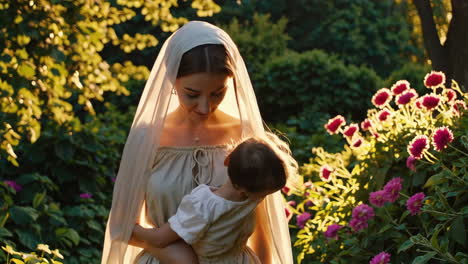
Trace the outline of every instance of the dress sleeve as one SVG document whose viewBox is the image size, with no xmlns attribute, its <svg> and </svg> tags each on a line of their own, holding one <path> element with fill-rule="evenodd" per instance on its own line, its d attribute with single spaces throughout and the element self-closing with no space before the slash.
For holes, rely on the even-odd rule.
<svg viewBox="0 0 468 264">
<path fill-rule="evenodd" d="M 168 222 L 171 227 L 183 240 L 189 244 L 192 244 L 198 241 L 202 236 L 208 227 L 209 225 L 209 212 L 206 212 L 206 206 L 204 206 L 202 201 L 192 194 L 184 196 L 177 210 L 176 214 L 169 218 Z"/>
</svg>

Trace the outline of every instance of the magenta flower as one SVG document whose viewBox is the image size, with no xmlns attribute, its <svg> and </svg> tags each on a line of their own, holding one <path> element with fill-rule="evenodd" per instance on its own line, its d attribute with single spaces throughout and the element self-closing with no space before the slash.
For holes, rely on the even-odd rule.
<svg viewBox="0 0 468 264">
<path fill-rule="evenodd" d="M 369 130 L 372 126 L 372 124 L 370 120 L 369 119 L 365 119 L 362 123 L 361 121 L 361 127 L 363 131 L 365 131 Z"/>
<path fill-rule="evenodd" d="M 372 98 L 372 102 L 376 107 L 381 108 L 382 108 L 391 101 L 392 97 L 391 91 L 387 88 L 382 88 L 376 92 Z"/>
<path fill-rule="evenodd" d="M 21 191 L 24 188 L 21 185 L 14 181 L 6 180 L 8 181 L 4 181 L 4 183 L 12 188 L 17 192 Z"/>
<path fill-rule="evenodd" d="M 405 91 L 401 94 L 397 96 L 396 100 L 396 104 L 399 105 L 405 105 L 417 98 L 418 94 L 417 93 L 414 89 L 410 89 L 406 91 Z"/>
<path fill-rule="evenodd" d="M 425 76 L 424 81 L 424 85 L 428 88 L 437 88 L 443 86 L 443 85 L 445 82 L 446 78 L 444 73 L 443 72 L 431 71 L 431 73 L 429 73 Z"/>
<path fill-rule="evenodd" d="M 439 103 L 441 100 L 440 96 L 432 93 L 430 94 L 424 95 L 421 100 L 421 105 L 428 110 L 432 110 L 437 107 Z"/>
<path fill-rule="evenodd" d="M 369 220 L 375 216 L 374 209 L 368 205 L 366 204 L 361 204 L 359 205 L 353 209 L 352 214 L 352 218 L 368 221 Z"/>
<path fill-rule="evenodd" d="M 406 165 L 410 170 L 414 172 L 416 171 L 416 166 L 415 168 L 416 162 L 416 158 L 410 155 L 407 159 L 406 161 Z"/>
<path fill-rule="evenodd" d="M 290 189 L 289 187 L 285 186 L 282 188 L 282 192 L 286 195 L 289 195 Z"/>
<path fill-rule="evenodd" d="M 382 121 L 382 122 L 387 120 L 389 116 L 391 116 L 392 113 L 388 110 L 386 109 L 382 109 L 384 110 L 379 111 L 377 114 L 379 120 Z"/>
<path fill-rule="evenodd" d="M 455 100 L 452 104 L 452 110 L 453 110 L 455 114 L 459 116 L 461 112 L 461 110 L 466 110 L 467 108 L 467 107 L 464 101 L 460 100 Z"/>
<path fill-rule="evenodd" d="M 313 201 L 309 200 L 307 200 L 304 205 L 306 206 L 304 207 L 310 207 L 314 205 Z"/>
<path fill-rule="evenodd" d="M 403 179 L 399 177 L 397 177 L 387 182 L 383 189 L 386 201 L 393 203 L 394 202 L 399 198 L 399 193 L 402 188 L 402 185 Z"/>
<path fill-rule="evenodd" d="M 375 206 L 378 207 L 382 207 L 385 203 L 387 201 L 386 198 L 386 193 L 384 190 L 380 190 L 375 192 L 370 193 L 369 198 L 370 203 Z"/>
<path fill-rule="evenodd" d="M 451 102 L 455 100 L 457 96 L 455 91 L 452 89 L 446 89 L 444 92 L 445 97 L 446 95 L 447 101 L 447 102 Z"/>
<path fill-rule="evenodd" d="M 425 197 L 425 194 L 422 192 L 420 192 L 415 194 L 408 199 L 406 204 L 407 206 L 408 211 L 412 214 L 410 215 L 415 215 L 420 213 L 423 203 L 422 203 Z"/>
<path fill-rule="evenodd" d="M 358 138 L 354 140 L 351 145 L 353 148 L 357 148 L 361 146 L 363 142 L 362 138 Z"/>
<path fill-rule="evenodd" d="M 307 212 L 306 212 L 302 213 L 303 214 L 297 216 L 296 220 L 297 222 L 297 226 L 302 229 L 305 225 L 307 221 L 311 218 L 311 214 Z"/>
<path fill-rule="evenodd" d="M 326 231 L 324 232 L 324 236 L 328 238 L 338 239 L 338 234 L 337 234 L 339 230 L 343 228 L 344 227 L 338 224 L 333 224 L 328 226 Z"/>
<path fill-rule="evenodd" d="M 427 136 L 423 135 L 419 135 L 414 138 L 409 144 L 407 148 L 408 153 L 416 159 L 421 159 L 425 151 L 429 150 L 429 139 Z"/>
<path fill-rule="evenodd" d="M 433 134 L 432 139 L 432 143 L 436 151 L 441 151 L 447 147 L 449 143 L 451 143 L 454 139 L 453 133 L 452 132 L 449 128 L 444 126 L 445 127 L 441 127 L 437 128 Z"/>
<path fill-rule="evenodd" d="M 356 124 L 352 124 L 348 126 L 343 130 L 343 135 L 344 135 L 349 138 L 352 138 L 355 133 L 359 130 L 359 126 Z"/>
<path fill-rule="evenodd" d="M 373 257 L 369 263 L 370 264 L 388 264 L 390 261 L 391 256 L 390 254 L 385 252 L 382 252 L 377 255 Z"/>
<path fill-rule="evenodd" d="M 401 81 L 397 81 L 391 88 L 391 90 L 394 95 L 398 95 L 407 90 L 410 89 L 410 83 L 408 81 L 404 80 L 399 80 Z"/>
<path fill-rule="evenodd" d="M 320 170 L 320 176 L 323 180 L 328 181 L 330 180 L 331 172 L 332 174 L 333 170 L 330 166 L 326 165 L 323 165 Z"/>
<path fill-rule="evenodd" d="M 337 115 L 337 116 L 329 120 L 328 123 L 324 126 L 327 131 L 331 134 L 335 134 L 338 133 L 339 128 L 345 124 L 346 122 L 343 116 L 339 115 Z"/>
<path fill-rule="evenodd" d="M 93 195 L 89 193 L 83 193 L 78 196 L 83 199 L 88 199 L 92 198 Z"/>
<path fill-rule="evenodd" d="M 354 230 L 352 231 L 357 232 L 368 227 L 368 223 L 367 220 L 358 219 L 356 218 L 352 218 L 350 222 L 349 221 L 349 226 Z"/>
</svg>

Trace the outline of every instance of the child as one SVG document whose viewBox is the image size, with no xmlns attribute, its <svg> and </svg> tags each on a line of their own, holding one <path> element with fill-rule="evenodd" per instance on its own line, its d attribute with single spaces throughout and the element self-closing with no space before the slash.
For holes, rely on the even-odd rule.
<svg viewBox="0 0 468 264">
<path fill-rule="evenodd" d="M 186 255 L 188 260 L 195 250 L 200 264 L 211 263 L 230 263 L 237 264 L 260 263 L 259 259 L 247 245 L 247 241 L 254 229 L 254 210 L 265 196 L 281 189 L 285 185 L 288 176 L 297 165 L 290 155 L 289 148 L 275 136 L 269 135 L 269 139 L 250 138 L 237 146 L 227 157 L 224 162 L 228 169 L 228 180 L 220 188 L 210 187 L 203 184 L 198 186 L 183 198 L 175 215 L 169 218 L 168 222 L 143 239 L 150 242 L 151 246 L 161 248 L 165 247 L 178 239 L 182 239 L 193 248 L 193 251 L 187 247 L 176 251 L 179 257 Z M 137 225 L 136 230 L 143 229 Z M 193 263 L 193 259 L 187 263 Z"/>
</svg>

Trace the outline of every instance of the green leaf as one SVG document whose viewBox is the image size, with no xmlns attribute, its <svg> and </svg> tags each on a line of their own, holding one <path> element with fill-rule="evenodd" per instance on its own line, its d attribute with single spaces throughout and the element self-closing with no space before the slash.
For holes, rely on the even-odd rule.
<svg viewBox="0 0 468 264">
<path fill-rule="evenodd" d="M 11 237 L 13 235 L 10 231 L 3 227 L 0 227 L 0 237 Z"/>
<path fill-rule="evenodd" d="M 42 242 L 38 238 L 33 232 L 26 230 L 18 230 L 20 229 L 13 231 L 18 235 L 19 239 L 19 240 L 23 245 L 32 250 L 34 250 L 39 243 Z"/>
<path fill-rule="evenodd" d="M 63 160 L 66 161 L 72 160 L 75 152 L 75 148 L 69 142 L 62 140 L 55 144 L 55 151 L 58 157 Z"/>
<path fill-rule="evenodd" d="M 391 227 L 392 229 L 392 225 L 390 224 L 388 224 L 386 225 L 379 230 L 378 234 L 380 234 L 390 229 Z"/>
<path fill-rule="evenodd" d="M 426 254 L 425 255 L 416 257 L 413 261 L 412 264 L 423 264 L 425 263 L 437 254 L 436 252 L 430 252 Z"/>
<path fill-rule="evenodd" d="M 436 226 L 436 230 L 433 234 L 430 240 L 431 245 L 436 249 L 439 250 L 440 248 L 437 237 L 438 237 L 438 235 L 444 226 L 443 224 L 439 224 L 437 228 Z"/>
<path fill-rule="evenodd" d="M 464 218 L 462 216 L 458 216 L 452 223 L 450 230 L 450 234 L 451 238 L 455 240 L 456 242 L 464 247 L 466 246 L 466 234 L 464 222 Z"/>
<path fill-rule="evenodd" d="M 56 236 L 61 240 L 70 241 L 74 244 L 77 245 L 79 244 L 80 238 L 79 234 L 73 229 L 69 228 L 59 228 L 55 230 L 55 232 Z"/>
<path fill-rule="evenodd" d="M 41 192 L 43 193 L 36 193 L 36 194 L 33 199 L 33 207 L 36 208 L 42 203 L 46 195 L 46 192 Z"/>
<path fill-rule="evenodd" d="M 16 224 L 25 225 L 30 223 L 36 221 L 39 215 L 37 211 L 33 208 L 29 207 L 14 206 L 9 210 L 12 219 Z"/>
<path fill-rule="evenodd" d="M 405 251 L 413 246 L 415 244 L 409 239 L 402 244 L 400 246 L 398 249 L 397 253 L 399 253 L 403 251 Z"/>
<path fill-rule="evenodd" d="M 25 63 L 22 63 L 18 68 L 17 70 L 19 75 L 24 77 L 27 78 L 31 78 L 35 76 L 35 71 L 33 67 Z"/>
<path fill-rule="evenodd" d="M 430 187 L 430 186 L 439 184 L 445 181 L 446 179 L 445 175 L 442 172 L 432 176 L 428 179 L 423 187 L 424 188 Z"/>
</svg>

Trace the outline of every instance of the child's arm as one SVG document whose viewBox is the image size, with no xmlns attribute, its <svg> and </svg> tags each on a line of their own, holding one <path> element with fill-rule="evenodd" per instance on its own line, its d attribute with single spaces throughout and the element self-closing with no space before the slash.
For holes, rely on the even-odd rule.
<svg viewBox="0 0 468 264">
<path fill-rule="evenodd" d="M 146 246 L 159 248 L 163 248 L 176 241 L 182 238 L 175 232 L 172 229 L 168 223 L 167 223 L 158 228 L 145 228 L 137 224 L 134 228 L 133 233 L 135 240 L 143 241 L 148 244 Z"/>
</svg>

